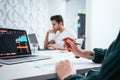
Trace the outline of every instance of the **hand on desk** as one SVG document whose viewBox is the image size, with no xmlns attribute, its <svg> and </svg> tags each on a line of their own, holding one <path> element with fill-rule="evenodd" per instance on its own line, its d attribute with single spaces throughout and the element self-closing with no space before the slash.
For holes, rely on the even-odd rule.
<svg viewBox="0 0 120 80">
<path fill-rule="evenodd" d="M 65 78 L 72 74 L 76 74 L 76 71 L 71 63 L 67 60 L 63 61 L 59 61 L 61 62 L 57 63 L 56 67 L 56 71 L 57 75 L 60 79 L 60 80 L 64 80 L 64 78 Z"/>
</svg>

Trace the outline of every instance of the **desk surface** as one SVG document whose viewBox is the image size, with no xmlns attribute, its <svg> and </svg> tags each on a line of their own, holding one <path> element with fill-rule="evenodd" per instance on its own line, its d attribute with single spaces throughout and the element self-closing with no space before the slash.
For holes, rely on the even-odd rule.
<svg viewBox="0 0 120 80">
<path fill-rule="evenodd" d="M 64 51 L 60 51 L 56 50 L 58 51 L 40 51 L 35 54 L 51 56 L 52 58 L 50 59 L 38 61 L 29 62 L 17 64 L 11 65 L 4 65 L 1 67 L 0 68 L 0 80 L 8 80 L 15 79 L 34 80 L 32 79 L 37 80 L 44 80 L 52 78 L 55 78 L 56 77 L 55 68 L 56 63 L 60 61 L 60 60 L 64 60 L 66 59 L 70 60 L 71 64 L 72 62 L 76 70 L 78 70 L 82 72 L 82 70 L 85 70 L 93 68 L 98 68 L 102 65 L 100 64 L 96 64 L 94 63 L 90 60 L 89 60 L 82 58 L 76 59 L 72 53 L 69 53 Z"/>
</svg>

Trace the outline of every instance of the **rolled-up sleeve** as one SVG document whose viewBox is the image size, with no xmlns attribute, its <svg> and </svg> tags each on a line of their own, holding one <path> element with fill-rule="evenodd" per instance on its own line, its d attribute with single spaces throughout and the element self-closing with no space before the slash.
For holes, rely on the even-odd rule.
<svg viewBox="0 0 120 80">
<path fill-rule="evenodd" d="M 107 50 L 107 49 L 96 48 L 92 49 L 95 51 L 95 57 L 93 61 L 93 62 L 97 63 L 101 63 L 103 61 L 105 54 Z"/>
</svg>

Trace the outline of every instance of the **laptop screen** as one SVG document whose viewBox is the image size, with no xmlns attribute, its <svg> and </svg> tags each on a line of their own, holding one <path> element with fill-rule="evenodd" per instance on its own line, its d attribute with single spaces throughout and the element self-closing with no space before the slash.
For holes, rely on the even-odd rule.
<svg viewBox="0 0 120 80">
<path fill-rule="evenodd" d="M 27 35 L 25 30 L 21 30 L 9 29 L 1 29 L 0 27 L 0 57 L 6 56 L 10 56 L 19 55 L 31 54 L 30 48 L 28 40 Z"/>
</svg>

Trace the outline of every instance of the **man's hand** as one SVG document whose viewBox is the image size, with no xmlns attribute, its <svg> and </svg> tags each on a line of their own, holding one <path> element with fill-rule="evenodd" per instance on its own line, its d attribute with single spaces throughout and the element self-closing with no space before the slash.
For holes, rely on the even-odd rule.
<svg viewBox="0 0 120 80">
<path fill-rule="evenodd" d="M 47 43 L 50 44 L 55 44 L 55 41 L 53 40 L 51 40 Z"/>
<path fill-rule="evenodd" d="M 56 71 L 57 75 L 60 79 L 61 80 L 63 80 L 67 77 L 72 74 L 76 74 L 76 70 L 75 72 L 73 65 L 67 60 L 63 61 L 59 61 L 61 62 L 57 63 L 56 67 Z"/>
<path fill-rule="evenodd" d="M 52 33 L 56 34 L 57 31 L 53 29 L 52 30 L 48 30 L 48 33 Z"/>
<path fill-rule="evenodd" d="M 47 49 L 48 48 L 48 44 L 51 43 L 55 43 L 55 41 L 50 41 L 49 43 L 49 33 L 57 34 L 55 33 L 57 32 L 53 29 L 54 30 L 48 30 L 46 34 L 46 36 L 44 42 L 44 49 Z"/>
</svg>

